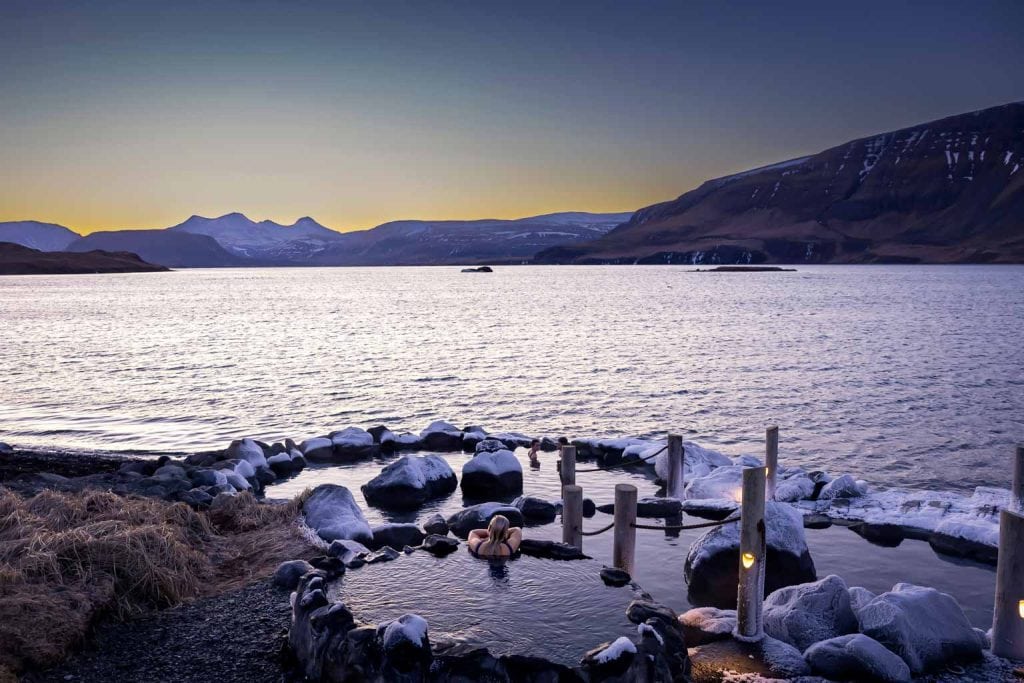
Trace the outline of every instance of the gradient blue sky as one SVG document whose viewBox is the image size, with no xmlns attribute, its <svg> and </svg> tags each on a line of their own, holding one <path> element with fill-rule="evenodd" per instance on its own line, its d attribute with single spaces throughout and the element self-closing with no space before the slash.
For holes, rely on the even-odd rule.
<svg viewBox="0 0 1024 683">
<path fill-rule="evenodd" d="M 855 137 L 1024 98 L 1024 2 L 589 2 L 585 3 L 393 2 L 51 2 L 47 0 L 0 0 L 0 220 L 34 219 L 57 222 L 81 231 L 130 227 L 165 227 L 193 214 L 218 215 L 234 210 L 287 223 L 307 214 L 336 229 L 367 227 L 392 219 L 511 217 L 561 210 L 630 210 L 679 195 L 705 179 L 827 148 Z"/>
</svg>

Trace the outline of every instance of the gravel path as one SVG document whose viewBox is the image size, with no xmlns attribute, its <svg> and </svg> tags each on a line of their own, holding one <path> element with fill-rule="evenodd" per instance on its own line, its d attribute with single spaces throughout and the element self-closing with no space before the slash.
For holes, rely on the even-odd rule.
<svg viewBox="0 0 1024 683">
<path fill-rule="evenodd" d="M 282 665 L 282 648 L 290 618 L 289 592 L 275 587 L 266 580 L 215 597 L 205 598 L 137 620 L 100 626 L 81 652 L 60 666 L 45 672 L 28 674 L 22 679 L 28 683 L 51 681 L 105 681 L 122 683 L 193 682 L 217 682 L 276 683 L 295 680 Z"/>
</svg>

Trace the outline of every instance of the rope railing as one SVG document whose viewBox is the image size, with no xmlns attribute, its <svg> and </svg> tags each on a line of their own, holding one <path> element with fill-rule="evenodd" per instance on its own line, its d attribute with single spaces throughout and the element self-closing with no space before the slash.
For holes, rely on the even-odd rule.
<svg viewBox="0 0 1024 683">
<path fill-rule="evenodd" d="M 578 469 L 575 470 L 576 474 L 581 473 L 605 471 L 611 470 L 620 467 L 631 466 L 641 464 L 649 461 L 666 450 L 669 447 L 666 445 L 651 455 L 633 460 L 623 461 L 619 463 L 605 467 Z"/>
<path fill-rule="evenodd" d="M 666 531 L 676 531 L 697 529 L 706 528 L 722 525 L 740 520 L 740 516 L 735 516 L 726 519 L 710 522 L 686 525 L 654 525 L 632 524 L 632 528 L 640 529 Z"/>
<path fill-rule="evenodd" d="M 613 528 L 615 523 L 613 522 L 603 527 L 594 531 L 589 532 L 580 530 L 583 536 L 596 536 L 601 534 Z"/>
</svg>

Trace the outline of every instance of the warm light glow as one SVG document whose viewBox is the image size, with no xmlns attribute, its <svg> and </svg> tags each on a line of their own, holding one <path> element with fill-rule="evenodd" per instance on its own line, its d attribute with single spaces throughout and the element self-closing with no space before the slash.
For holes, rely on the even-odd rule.
<svg viewBox="0 0 1024 683">
<path fill-rule="evenodd" d="M 749 553 L 743 553 L 742 558 L 742 564 L 745 569 L 750 569 L 754 565 L 755 559 L 754 555 L 748 552 Z M 1024 601 L 1022 601 L 1022 606 L 1021 608 L 1024 613 Z"/>
<path fill-rule="evenodd" d="M 1019 613 L 1021 618 L 1024 619 L 1024 600 L 1019 600 L 1018 605 Z"/>
</svg>

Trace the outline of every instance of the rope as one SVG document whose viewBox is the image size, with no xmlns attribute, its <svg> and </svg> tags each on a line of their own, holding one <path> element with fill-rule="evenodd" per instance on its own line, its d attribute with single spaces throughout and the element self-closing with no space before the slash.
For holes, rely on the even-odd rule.
<svg viewBox="0 0 1024 683">
<path fill-rule="evenodd" d="M 633 528 L 640 529 L 667 531 L 673 531 L 697 529 L 723 525 L 734 521 L 738 521 L 741 518 L 737 516 L 718 521 L 697 524 L 685 525 L 652 525 L 632 524 Z"/>
<path fill-rule="evenodd" d="M 648 461 L 667 449 L 667 445 L 650 455 L 636 460 L 623 461 L 614 465 L 606 467 L 579 469 L 574 470 L 577 473 L 582 473 L 604 471 L 610 470 L 619 467 L 630 466 L 640 464 Z"/>
<path fill-rule="evenodd" d="M 614 527 L 614 521 L 601 529 L 590 532 L 580 530 L 583 536 L 595 536 L 603 533 Z"/>
</svg>

